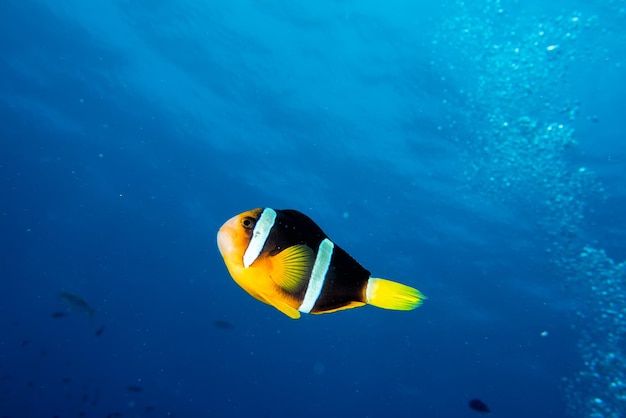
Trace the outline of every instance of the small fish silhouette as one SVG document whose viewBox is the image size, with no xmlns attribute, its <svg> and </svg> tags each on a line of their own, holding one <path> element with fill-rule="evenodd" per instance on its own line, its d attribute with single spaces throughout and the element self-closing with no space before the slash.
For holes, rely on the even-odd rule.
<svg viewBox="0 0 626 418">
<path fill-rule="evenodd" d="M 83 312 L 88 313 L 91 321 L 93 320 L 96 310 L 89 305 L 83 298 L 77 295 L 70 293 L 64 292 L 59 295 L 62 301 L 67 305 L 69 309 L 79 312 Z"/>
<path fill-rule="evenodd" d="M 235 328 L 233 327 L 235 326 L 231 323 L 227 321 L 219 320 L 217 320 L 213 322 L 213 326 L 216 328 L 224 330 L 231 329 Z"/>
<path fill-rule="evenodd" d="M 473 399 L 469 401 L 469 407 L 473 410 L 482 413 L 488 413 L 491 411 L 488 407 L 484 402 L 479 399 Z"/>
</svg>

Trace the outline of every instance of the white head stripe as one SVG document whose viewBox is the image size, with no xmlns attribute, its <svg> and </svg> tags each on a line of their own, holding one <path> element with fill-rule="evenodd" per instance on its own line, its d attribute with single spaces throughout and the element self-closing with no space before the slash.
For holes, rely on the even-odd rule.
<svg viewBox="0 0 626 418">
<path fill-rule="evenodd" d="M 319 297 L 330 265 L 334 247 L 334 244 L 329 239 L 325 238 L 320 244 L 306 292 L 302 303 L 299 308 L 299 311 L 305 313 L 309 313 L 313 308 Z"/>
<path fill-rule="evenodd" d="M 244 268 L 247 268 L 255 261 L 261 252 L 270 233 L 274 224 L 276 216 L 276 212 L 270 208 L 265 208 L 262 213 L 253 230 L 252 237 L 244 254 L 243 259 Z"/>
</svg>

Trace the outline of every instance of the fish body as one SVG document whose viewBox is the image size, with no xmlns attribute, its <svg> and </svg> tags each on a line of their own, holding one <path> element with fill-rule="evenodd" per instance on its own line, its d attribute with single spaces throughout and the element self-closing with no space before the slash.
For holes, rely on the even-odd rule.
<svg viewBox="0 0 626 418">
<path fill-rule="evenodd" d="M 294 210 L 276 210 L 269 208 L 258 208 L 238 215 L 227 221 L 220 229 L 217 236 L 218 246 L 228 270 L 234 281 L 255 298 L 274 307 L 293 319 L 299 318 L 302 313 L 322 314 L 358 307 L 368 304 L 387 309 L 402 310 L 412 310 L 419 306 L 425 298 L 418 289 L 380 278 L 373 278 L 368 271 L 328 237 L 317 224 L 304 214 Z"/>
<path fill-rule="evenodd" d="M 75 311 L 89 313 L 90 321 L 94 321 L 93 320 L 96 310 L 89 305 L 83 298 L 77 295 L 70 293 L 65 292 L 58 295 L 61 299 L 68 307 L 70 309 Z"/>
</svg>

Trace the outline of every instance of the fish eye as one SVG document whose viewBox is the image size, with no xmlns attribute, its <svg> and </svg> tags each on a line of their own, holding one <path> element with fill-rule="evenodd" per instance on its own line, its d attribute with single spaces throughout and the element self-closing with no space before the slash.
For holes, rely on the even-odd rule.
<svg viewBox="0 0 626 418">
<path fill-rule="evenodd" d="M 244 229 L 249 230 L 253 229 L 255 225 L 255 219 L 250 217 L 246 217 L 241 221 L 241 225 L 242 225 Z"/>
</svg>

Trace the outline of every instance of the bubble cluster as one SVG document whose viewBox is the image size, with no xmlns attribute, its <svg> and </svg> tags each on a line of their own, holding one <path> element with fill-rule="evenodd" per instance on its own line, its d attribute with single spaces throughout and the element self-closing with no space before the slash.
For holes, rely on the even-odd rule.
<svg viewBox="0 0 626 418">
<path fill-rule="evenodd" d="M 447 23 L 435 43 L 465 54 L 463 61 L 471 63 L 472 71 L 463 71 L 462 75 L 476 74 L 472 89 L 463 89 L 467 109 L 465 125 L 474 128 L 471 136 L 463 141 L 465 148 L 471 150 L 472 165 L 465 173 L 469 184 L 480 184 L 485 194 L 500 198 L 523 198 L 534 207 L 539 200 L 550 212 L 561 212 L 562 206 L 571 204 L 578 200 L 588 183 L 589 171 L 568 167 L 563 152 L 576 145 L 571 122 L 575 119 L 578 106 L 576 101 L 563 98 L 563 86 L 567 84 L 569 67 L 577 62 L 577 42 L 582 32 L 597 25 L 594 17 L 583 18 L 580 13 L 558 16 L 552 19 L 534 19 L 517 11 L 507 11 L 499 1 L 488 2 L 479 12 L 472 10 L 463 2 L 457 2 L 457 9 L 466 12 Z M 448 70 L 454 72 L 467 64 L 447 64 Z"/>
<path fill-rule="evenodd" d="M 626 262 L 616 263 L 602 250 L 589 247 L 585 247 L 576 261 L 578 269 L 569 276 L 569 281 L 585 303 L 580 305 L 576 313 L 582 320 L 578 332 L 581 338 L 578 344 L 582 357 L 584 367 L 575 377 L 566 379 L 568 402 L 573 413 L 583 410 L 588 417 L 626 417 L 626 282 Z"/>
<path fill-rule="evenodd" d="M 545 252 L 561 270 L 567 287 L 579 305 L 574 322 L 584 324 L 578 331 L 582 367 L 574 376 L 565 377 L 565 393 L 571 415 L 596 418 L 626 416 L 626 320 L 626 263 L 617 264 L 602 251 L 585 245 L 585 214 L 587 202 L 604 194 L 592 172 L 583 166 L 575 166 L 568 159 L 569 151 L 577 146 L 573 125 L 580 104 L 574 99 L 570 80 L 571 68 L 599 58 L 590 37 L 600 28 L 598 18 L 573 11 L 550 17 L 537 17 L 526 12 L 519 3 L 494 0 L 480 3 L 457 1 L 433 44 L 438 53 L 445 49 L 461 56 L 443 56 L 432 63 L 447 72 L 447 78 L 462 78 L 463 91 L 449 92 L 452 97 L 462 97 L 466 120 L 449 122 L 450 131 L 462 124 L 470 133 L 452 138 L 466 150 L 464 180 L 471 192 L 478 190 L 487 198 L 514 205 L 542 225 L 551 243 Z"/>
</svg>

